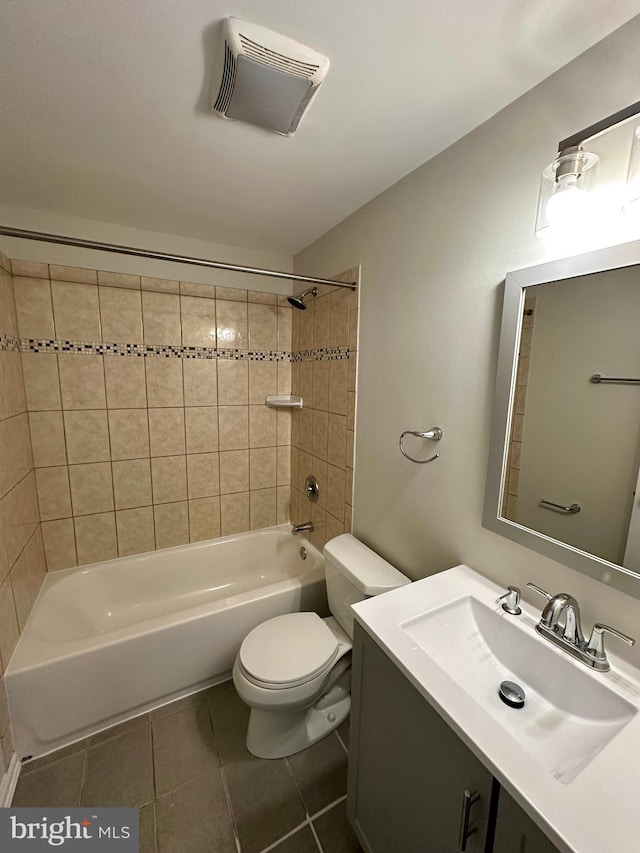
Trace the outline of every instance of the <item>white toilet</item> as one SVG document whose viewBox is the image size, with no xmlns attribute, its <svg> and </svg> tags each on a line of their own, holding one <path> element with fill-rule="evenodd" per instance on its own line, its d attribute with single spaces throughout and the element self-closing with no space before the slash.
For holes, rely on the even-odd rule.
<svg viewBox="0 0 640 853">
<path fill-rule="evenodd" d="M 327 735 L 343 722 L 350 710 L 350 656 L 353 634 L 353 616 L 350 605 L 370 597 L 409 583 L 409 579 L 351 535 L 343 534 L 328 542 L 323 550 L 329 608 L 333 616 L 323 619 L 313 612 L 292 613 L 270 619 L 253 629 L 244 640 L 234 663 L 233 680 L 239 696 L 251 709 L 247 735 L 247 749 L 260 758 L 280 758 L 299 752 Z"/>
</svg>

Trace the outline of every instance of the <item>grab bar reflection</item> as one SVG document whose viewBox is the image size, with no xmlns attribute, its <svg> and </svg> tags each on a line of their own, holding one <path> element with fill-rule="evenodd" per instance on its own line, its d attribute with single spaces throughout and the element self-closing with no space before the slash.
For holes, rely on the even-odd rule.
<svg viewBox="0 0 640 853">
<path fill-rule="evenodd" d="M 567 506 L 548 501 L 544 499 L 540 499 L 537 504 L 542 507 L 549 507 L 569 514 L 573 514 L 577 513 L 581 511 L 581 507 L 578 503 L 573 503 Z"/>
</svg>

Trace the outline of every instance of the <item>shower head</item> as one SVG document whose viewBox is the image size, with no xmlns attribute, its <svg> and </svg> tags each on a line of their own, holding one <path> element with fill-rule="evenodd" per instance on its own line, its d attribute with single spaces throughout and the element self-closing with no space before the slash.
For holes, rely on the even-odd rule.
<svg viewBox="0 0 640 853">
<path fill-rule="evenodd" d="M 311 296 L 315 298 L 318 294 L 318 290 L 317 286 L 312 288 L 308 289 L 298 296 L 288 297 L 288 302 L 294 307 L 302 310 L 306 310 L 306 305 L 304 299 L 307 295 L 311 294 Z"/>
</svg>

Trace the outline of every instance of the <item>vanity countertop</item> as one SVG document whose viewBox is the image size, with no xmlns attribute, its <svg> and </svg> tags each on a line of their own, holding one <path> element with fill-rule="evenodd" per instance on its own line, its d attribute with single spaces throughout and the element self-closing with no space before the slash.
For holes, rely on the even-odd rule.
<svg viewBox="0 0 640 853">
<path fill-rule="evenodd" d="M 640 672 L 610 654 L 611 671 L 598 674 L 534 633 L 541 613 L 522 601 L 522 615 L 510 617 L 494 600 L 505 591 L 464 564 L 352 606 L 358 622 L 379 644 L 423 696 L 563 853 L 636 853 L 640 849 L 636 814 L 640 789 Z M 533 642 L 545 644 L 540 650 L 542 663 L 532 675 L 531 707 L 535 709 L 535 679 L 547 673 L 559 705 L 570 709 L 566 716 L 566 737 L 562 710 L 558 711 L 543 695 L 536 709 L 527 714 L 500 704 L 493 681 L 485 687 L 482 683 L 483 673 L 500 671 L 507 678 L 524 683 L 518 672 L 509 672 L 503 661 L 491 655 L 492 632 L 506 634 L 509 646 L 517 647 L 522 641 L 525 651 Z M 585 730 L 591 739 L 587 758 L 558 758 L 566 746 L 570 754 L 574 733 L 582 745 Z M 469 650 L 470 667 L 466 670 L 458 654 L 458 663 L 447 666 L 447 644 Z M 467 624 L 450 627 L 473 609 L 481 619 L 476 624 L 471 617 Z M 591 711 L 604 693 L 604 710 Z M 588 718 L 583 726 L 581 704 Z M 489 627 L 477 628 L 484 620 Z"/>
</svg>

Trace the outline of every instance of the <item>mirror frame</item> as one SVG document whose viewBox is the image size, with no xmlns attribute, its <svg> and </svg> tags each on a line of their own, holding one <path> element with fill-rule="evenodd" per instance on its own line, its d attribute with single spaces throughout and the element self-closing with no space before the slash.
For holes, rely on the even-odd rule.
<svg viewBox="0 0 640 853">
<path fill-rule="evenodd" d="M 506 480 L 507 456 L 518 360 L 518 353 L 524 306 L 525 290 L 537 285 L 640 264 L 640 240 L 619 245 L 510 272 L 506 275 L 497 369 L 483 520 L 484 527 L 557 562 L 578 570 L 635 598 L 640 598 L 640 574 L 521 525 L 502 516 L 501 511 Z"/>
</svg>

